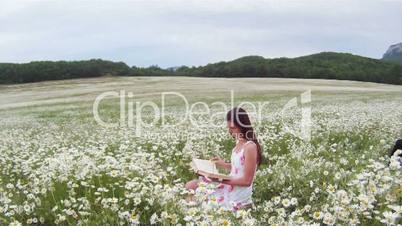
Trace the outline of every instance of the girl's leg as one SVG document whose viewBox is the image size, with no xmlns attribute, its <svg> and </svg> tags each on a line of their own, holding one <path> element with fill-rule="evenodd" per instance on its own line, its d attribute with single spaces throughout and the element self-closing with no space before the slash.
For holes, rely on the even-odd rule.
<svg viewBox="0 0 402 226">
<path fill-rule="evenodd" d="M 200 179 L 194 179 L 186 183 L 185 187 L 189 190 L 196 190 L 198 186 L 199 180 Z"/>
<path fill-rule="evenodd" d="M 197 189 L 199 181 L 199 179 L 194 179 L 186 183 L 185 187 L 190 191 L 195 191 Z M 190 193 L 186 199 L 186 201 L 191 202 L 189 201 L 194 201 L 194 195 L 191 194 Z"/>
</svg>

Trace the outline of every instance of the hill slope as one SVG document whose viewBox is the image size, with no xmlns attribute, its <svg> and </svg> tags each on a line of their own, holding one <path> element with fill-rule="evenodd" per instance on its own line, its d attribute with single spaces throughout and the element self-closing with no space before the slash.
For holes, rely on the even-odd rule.
<svg viewBox="0 0 402 226">
<path fill-rule="evenodd" d="M 359 56 L 346 53 L 324 52 L 316 54 L 294 58 L 284 58 L 266 59 L 262 57 L 256 56 L 243 57 L 229 62 L 221 62 L 204 66 L 190 68 L 186 67 L 178 68 L 177 73 L 184 75 L 219 77 L 279 77 L 302 78 L 312 78 L 335 79 L 364 81 L 397 84 L 402 84 L 402 65 L 398 65 L 394 63 Z"/>
</svg>

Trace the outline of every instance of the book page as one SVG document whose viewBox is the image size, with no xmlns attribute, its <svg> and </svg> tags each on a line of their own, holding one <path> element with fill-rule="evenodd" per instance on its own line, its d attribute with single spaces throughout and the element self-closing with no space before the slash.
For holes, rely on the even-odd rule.
<svg viewBox="0 0 402 226">
<path fill-rule="evenodd" d="M 217 170 L 215 164 L 215 163 L 212 162 L 208 160 L 198 159 L 193 159 L 193 163 L 195 166 L 197 170 L 203 171 L 209 173 L 215 174 L 219 172 Z"/>
</svg>

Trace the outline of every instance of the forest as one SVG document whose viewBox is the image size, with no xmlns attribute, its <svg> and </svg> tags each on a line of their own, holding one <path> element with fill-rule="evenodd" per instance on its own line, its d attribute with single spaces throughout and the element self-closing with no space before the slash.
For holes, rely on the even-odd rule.
<svg viewBox="0 0 402 226">
<path fill-rule="evenodd" d="M 164 69 L 156 65 L 145 67 L 129 66 L 123 62 L 116 62 L 99 59 L 95 59 L 80 61 L 38 61 L 18 64 L 14 63 L 0 63 L 0 83 L 5 84 L 9 84 L 35 82 L 53 80 L 107 76 L 186 76 L 209 77 L 267 77 L 290 78 L 305 78 L 328 79 L 350 80 L 383 83 L 394 84 L 402 84 L 402 63 L 386 61 L 359 56 L 348 53 L 325 52 L 294 58 L 266 58 L 259 56 L 246 56 L 234 60 L 208 64 L 204 66 L 192 67 L 184 66 L 168 68 Z"/>
</svg>

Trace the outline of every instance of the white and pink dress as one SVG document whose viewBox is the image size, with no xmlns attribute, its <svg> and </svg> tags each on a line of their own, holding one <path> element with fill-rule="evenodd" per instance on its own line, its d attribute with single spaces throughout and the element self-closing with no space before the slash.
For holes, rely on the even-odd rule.
<svg viewBox="0 0 402 226">
<path fill-rule="evenodd" d="M 217 183 L 217 188 L 211 195 L 215 197 L 219 205 L 226 209 L 235 210 L 239 209 L 243 206 L 247 205 L 252 204 L 252 197 L 253 183 L 249 186 L 243 186 L 229 185 L 221 183 L 216 182 L 212 182 L 201 175 L 199 178 L 203 181 L 207 183 Z M 234 179 L 244 176 L 245 163 L 244 146 L 248 143 L 253 141 L 247 141 L 238 152 L 235 151 L 235 147 L 232 151 L 231 160 L 231 171 L 229 175 Z"/>
</svg>

